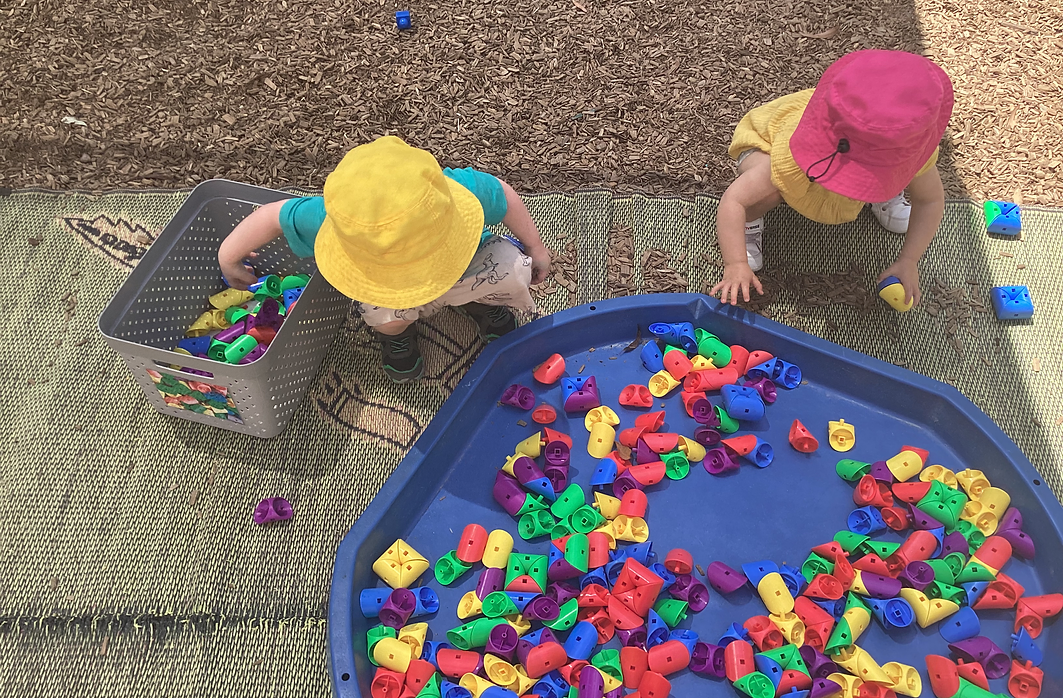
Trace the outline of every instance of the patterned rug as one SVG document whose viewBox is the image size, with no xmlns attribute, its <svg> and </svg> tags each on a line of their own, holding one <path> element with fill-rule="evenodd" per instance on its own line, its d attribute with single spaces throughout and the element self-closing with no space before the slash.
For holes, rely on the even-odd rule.
<svg viewBox="0 0 1063 698">
<path fill-rule="evenodd" d="M 328 695 L 325 622 L 331 566 L 338 543 L 469 367 L 481 346 L 470 321 L 448 310 L 426 321 L 421 330 L 427 370 L 424 381 L 396 388 L 379 373 L 379 348 L 361 322 L 351 317 L 341 330 L 304 402 L 282 436 L 265 441 L 161 416 L 148 406 L 125 366 L 104 343 L 95 325 L 100 312 L 185 197 L 186 192 L 115 192 L 100 196 L 26 191 L 0 198 L 0 261 L 10 272 L 0 345 L 0 405 L 10 424 L 0 474 L 0 559 L 6 572 L 0 600 L 0 694 L 6 695 Z M 766 244 L 768 292 L 754 307 L 764 314 L 836 342 L 954 384 L 999 423 L 1032 460 L 1057 495 L 1063 492 L 1063 428 L 1060 276 L 1052 271 L 1063 264 L 1063 211 L 1024 208 L 1022 240 L 989 238 L 974 203 L 953 201 L 923 267 L 924 306 L 901 316 L 868 294 L 875 275 L 895 256 L 901 240 L 880 230 L 866 215 L 854 224 L 830 229 L 808 223 L 784 208 L 769 217 Z M 598 190 L 529 196 L 529 206 L 557 260 L 553 277 L 536 291 L 544 312 L 626 293 L 698 290 L 720 277 L 713 224 L 717 199 L 622 197 Z M 1029 285 L 1038 312 L 1032 321 L 1001 325 L 988 310 L 991 285 Z M 261 529 L 251 522 L 253 506 L 269 495 L 290 499 L 296 516 L 285 524 Z"/>
</svg>

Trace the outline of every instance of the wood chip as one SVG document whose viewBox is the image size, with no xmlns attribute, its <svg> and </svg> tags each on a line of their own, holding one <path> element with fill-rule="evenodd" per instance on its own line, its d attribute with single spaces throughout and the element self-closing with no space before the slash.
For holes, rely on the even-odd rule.
<svg viewBox="0 0 1063 698">
<path fill-rule="evenodd" d="M 194 490 L 190 496 L 190 506 L 195 507 L 199 494 L 199 490 Z"/>
<path fill-rule="evenodd" d="M 102 641 L 98 652 L 99 656 L 106 656 L 109 642 L 109 636 L 104 636 Z"/>
<path fill-rule="evenodd" d="M 701 567 L 700 565 L 695 565 L 697 572 L 700 576 L 705 576 L 705 572 L 704 571 Z"/>
<path fill-rule="evenodd" d="M 1057 426 L 1063 425 L 1063 414 L 1056 419 L 1055 424 Z"/>
<path fill-rule="evenodd" d="M 1012 258 L 1014 257 L 1013 253 L 1004 251 L 1001 251 L 999 254 L 1000 257 Z"/>
<path fill-rule="evenodd" d="M 521 419 L 516 422 L 519 426 L 523 427 L 527 427 L 529 425 L 528 424 L 525 420 Z"/>
<path fill-rule="evenodd" d="M 1040 372 L 1041 368 L 1041 361 L 1039 357 L 1034 357 L 1032 361 L 1032 369 L 1035 373 Z"/>
<path fill-rule="evenodd" d="M 1027 265 L 1023 264 L 1018 264 L 1016 268 L 1019 270 L 1023 270 L 1027 268 Z"/>
<path fill-rule="evenodd" d="M 586 366 L 584 363 L 583 365 L 581 365 L 577 372 L 578 374 L 582 374 Z"/>
<path fill-rule="evenodd" d="M 52 576 L 49 580 L 49 590 L 54 592 L 57 589 L 59 580 L 57 576 Z"/>
</svg>

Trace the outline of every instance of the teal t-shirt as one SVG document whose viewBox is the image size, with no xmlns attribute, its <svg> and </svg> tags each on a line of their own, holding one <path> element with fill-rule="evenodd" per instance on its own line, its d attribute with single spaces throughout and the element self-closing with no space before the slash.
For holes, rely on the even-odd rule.
<svg viewBox="0 0 1063 698">
<path fill-rule="evenodd" d="M 314 245 L 318 232 L 326 217 L 323 196 L 288 199 L 282 206 L 280 213 L 280 225 L 289 246 L 293 253 L 300 257 L 313 257 Z M 505 193 L 499 180 L 492 175 L 470 168 L 457 169 L 445 168 L 443 174 L 467 189 L 475 196 L 483 208 L 485 228 L 481 235 L 481 243 L 492 234 L 485 227 L 501 223 L 507 212 Z"/>
</svg>

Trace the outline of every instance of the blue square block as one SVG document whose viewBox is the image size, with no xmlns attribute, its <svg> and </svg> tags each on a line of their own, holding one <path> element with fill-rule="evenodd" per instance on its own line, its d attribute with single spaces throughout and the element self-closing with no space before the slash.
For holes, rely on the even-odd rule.
<svg viewBox="0 0 1063 698">
<path fill-rule="evenodd" d="M 1026 319 L 1031 318 L 1035 312 L 1028 288 L 1024 286 L 1008 286 L 1006 287 L 995 287 L 991 289 L 991 299 L 997 318 L 1003 320 Z"/>
<path fill-rule="evenodd" d="M 410 29 L 412 26 L 410 12 L 405 10 L 395 12 L 396 25 L 399 30 L 403 30 Z"/>
<path fill-rule="evenodd" d="M 1012 236 L 1018 235 L 1021 231 L 1021 225 L 1020 210 L 1018 204 L 1000 201 L 987 201 L 984 205 L 984 211 L 988 233 Z"/>
</svg>

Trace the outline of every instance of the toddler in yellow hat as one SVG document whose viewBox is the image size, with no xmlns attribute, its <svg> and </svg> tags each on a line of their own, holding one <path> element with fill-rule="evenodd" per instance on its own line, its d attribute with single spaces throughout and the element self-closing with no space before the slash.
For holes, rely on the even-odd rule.
<svg viewBox="0 0 1063 698">
<path fill-rule="evenodd" d="M 352 149 L 325 181 L 323 196 L 295 198 L 261 206 L 241 222 L 221 244 L 218 260 L 223 274 L 234 288 L 245 288 L 256 280 L 243 261 L 256 250 L 282 234 L 296 256 L 314 257 L 321 275 L 340 291 L 356 301 L 361 318 L 380 335 L 384 372 L 395 382 L 408 382 L 424 374 L 414 321 L 449 305 L 472 317 L 486 342 L 516 328 L 510 307 L 532 312 L 536 309 L 528 287 L 546 278 L 551 258 L 524 203 L 508 184 L 489 174 L 472 169 L 441 169 L 433 156 L 390 135 Z M 485 226 L 504 223 L 519 244 L 485 230 Z"/>
</svg>

